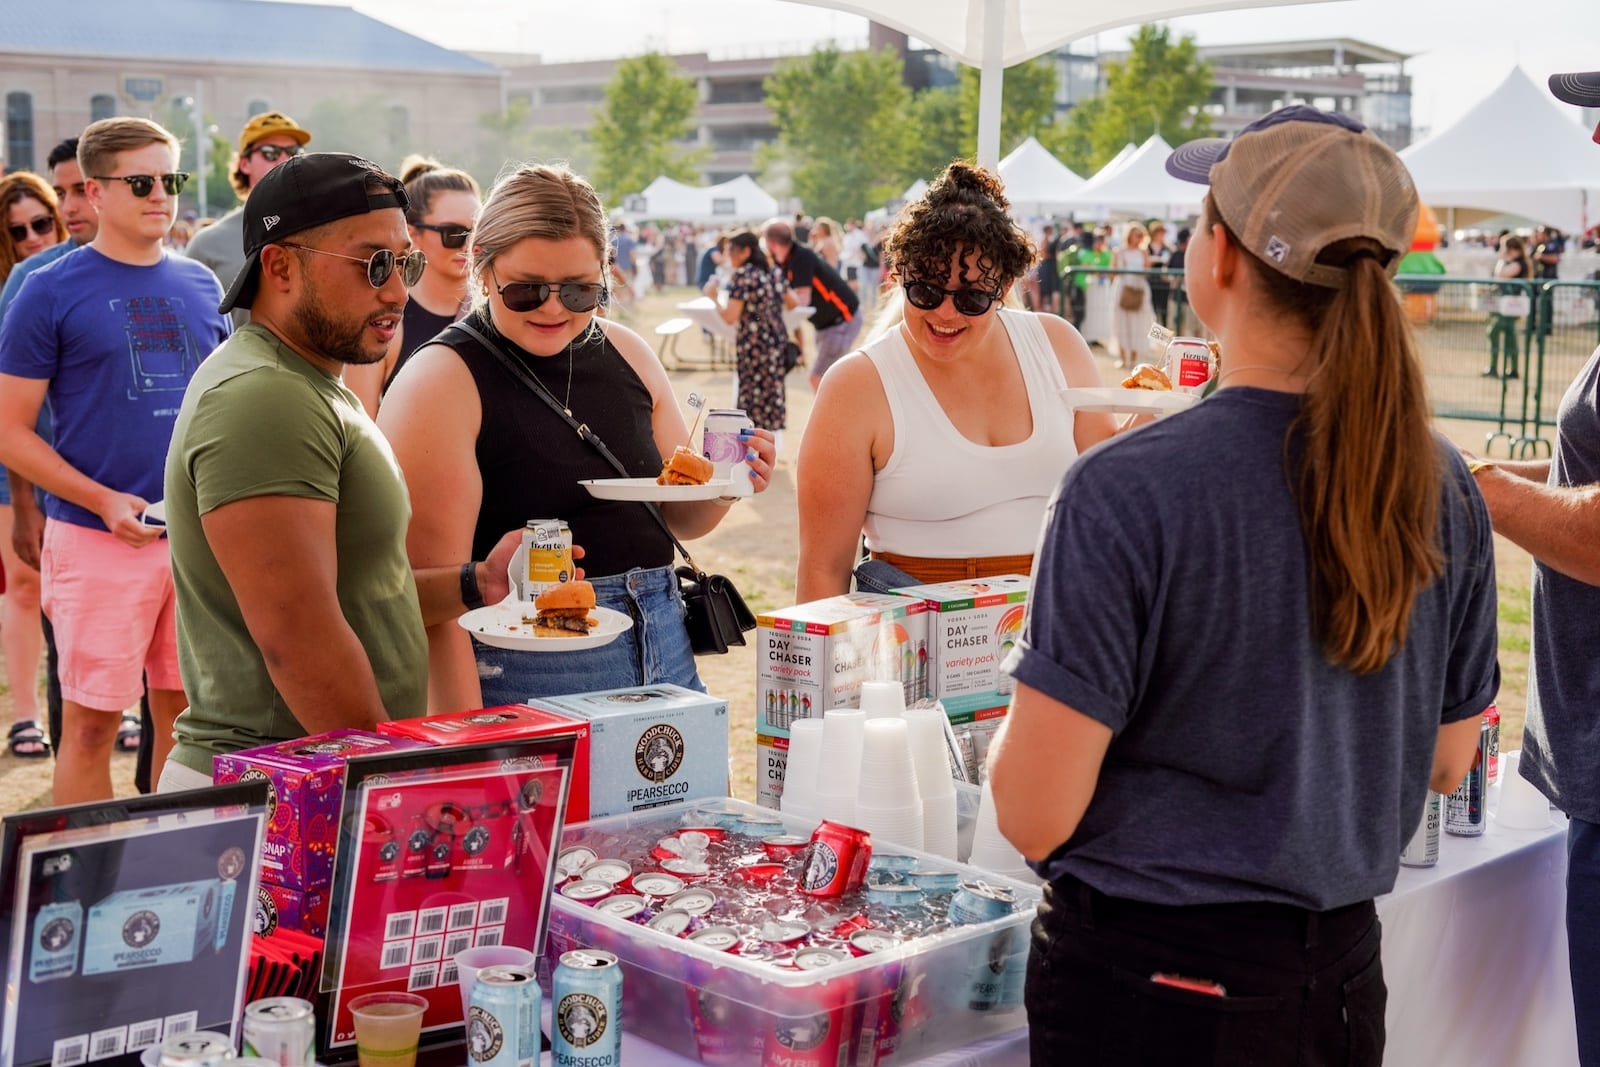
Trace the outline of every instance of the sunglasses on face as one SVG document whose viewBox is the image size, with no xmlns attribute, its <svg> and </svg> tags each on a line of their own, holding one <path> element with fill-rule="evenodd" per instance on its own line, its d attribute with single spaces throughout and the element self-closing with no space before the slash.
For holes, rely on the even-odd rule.
<svg viewBox="0 0 1600 1067">
<path fill-rule="evenodd" d="M 416 228 L 437 233 L 442 247 L 449 250 L 457 250 L 463 248 L 470 236 L 471 230 L 470 226 L 465 227 L 460 224 L 433 224 L 419 222 L 411 224 Z"/>
<path fill-rule="evenodd" d="M 30 220 L 27 224 L 9 225 L 8 232 L 13 242 L 20 243 L 26 240 L 30 231 L 37 236 L 43 236 L 54 231 L 55 223 L 49 215 L 42 215 Z"/>
<path fill-rule="evenodd" d="M 906 282 L 903 287 L 908 301 L 912 306 L 925 311 L 932 311 L 939 308 L 947 296 L 951 298 L 955 310 L 963 316 L 974 317 L 984 315 L 996 301 L 1001 300 L 1001 294 L 970 288 L 950 290 L 924 282 Z"/>
<path fill-rule="evenodd" d="M 557 294 L 562 305 L 569 311 L 576 313 L 587 312 L 609 304 L 609 293 L 603 283 L 584 283 L 574 282 L 558 283 L 514 282 L 501 286 L 491 270 L 496 289 L 507 309 L 514 312 L 529 312 L 543 306 L 553 293 Z"/>
<path fill-rule="evenodd" d="M 275 145 L 256 145 L 247 150 L 244 155 L 259 154 L 262 159 L 270 163 L 275 162 L 281 158 L 292 158 L 301 154 L 304 149 L 298 145 L 281 146 Z"/>
<path fill-rule="evenodd" d="M 412 288 L 420 281 L 427 264 L 426 256 L 419 249 L 400 255 L 388 249 L 380 249 L 365 259 L 287 242 L 279 242 L 281 246 L 343 259 L 362 264 L 366 267 L 367 280 L 374 289 L 382 288 L 398 268 L 405 287 Z"/>
<path fill-rule="evenodd" d="M 119 181 L 127 183 L 133 195 L 140 199 L 150 197 L 158 181 L 168 195 L 175 196 L 181 193 L 191 175 L 185 171 L 159 175 L 91 176 L 96 181 Z"/>
</svg>

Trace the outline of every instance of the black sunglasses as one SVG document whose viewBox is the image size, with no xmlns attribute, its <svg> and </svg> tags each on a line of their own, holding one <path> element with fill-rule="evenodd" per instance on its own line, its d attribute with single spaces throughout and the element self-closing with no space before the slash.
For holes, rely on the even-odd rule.
<svg viewBox="0 0 1600 1067">
<path fill-rule="evenodd" d="M 367 280 L 374 289 L 382 288 L 398 267 L 404 287 L 412 288 L 421 280 L 427 264 L 426 256 L 419 250 L 413 250 L 400 256 L 388 249 L 380 249 L 365 259 L 287 242 L 278 242 L 282 246 L 343 259 L 362 264 L 366 267 Z"/>
<path fill-rule="evenodd" d="M 514 312 L 530 312 L 544 305 L 553 293 L 557 294 L 562 305 L 569 311 L 576 313 L 586 312 L 609 305 L 610 294 L 603 283 L 589 283 L 569 282 L 556 284 L 537 282 L 514 282 L 501 286 L 491 267 L 491 273 L 496 289 L 507 309 Z"/>
<path fill-rule="evenodd" d="M 259 154 L 264 161 L 275 162 L 281 157 L 292 158 L 301 154 L 304 149 L 299 145 L 281 146 L 275 145 L 256 145 L 248 149 L 243 155 L 247 157 L 252 154 Z"/>
<path fill-rule="evenodd" d="M 924 311 L 933 311 L 941 306 L 947 296 L 951 298 L 955 309 L 959 314 L 970 317 L 983 316 L 996 301 L 1001 300 L 1001 294 L 970 288 L 950 290 L 924 282 L 907 281 L 903 286 L 907 300 L 912 306 Z"/>
<path fill-rule="evenodd" d="M 55 230 L 55 221 L 51 216 L 41 215 L 24 224 L 10 225 L 7 230 L 13 242 L 19 243 L 26 240 L 30 229 L 35 236 L 42 236 Z"/>
<path fill-rule="evenodd" d="M 127 183 L 133 195 L 138 198 L 145 198 L 151 195 L 158 180 L 166 194 L 173 196 L 179 195 L 192 175 L 186 172 L 174 172 L 157 176 L 144 174 L 124 176 L 90 176 L 96 181 L 121 181 Z"/>
<path fill-rule="evenodd" d="M 471 227 L 463 227 L 459 224 L 432 224 L 420 222 L 410 224 L 416 228 L 433 232 L 439 235 L 441 245 L 446 249 L 455 250 L 464 247 L 471 234 Z"/>
</svg>

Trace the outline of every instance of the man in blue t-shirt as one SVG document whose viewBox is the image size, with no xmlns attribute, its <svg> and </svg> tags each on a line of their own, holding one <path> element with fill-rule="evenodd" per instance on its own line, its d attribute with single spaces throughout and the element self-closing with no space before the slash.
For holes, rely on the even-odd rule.
<svg viewBox="0 0 1600 1067">
<path fill-rule="evenodd" d="M 1559 407 L 1556 442 L 1550 459 L 1489 462 L 1475 459 L 1470 464 L 1491 513 L 1494 529 L 1535 557 L 1527 712 L 1519 772 L 1568 815 L 1567 931 L 1580 1060 L 1587 1067 L 1600 1066 L 1600 659 L 1594 652 L 1600 641 L 1600 351 L 1598 347 L 1567 391 Z M 1549 87 L 1560 100 L 1580 106 L 1600 109 L 1600 72 L 1552 75 Z M 1599 123 L 1593 138 L 1600 145 Z"/>
<path fill-rule="evenodd" d="M 86 248 L 36 272 L 24 283 L 0 328 L 0 460 L 44 489 L 47 520 L 41 562 L 43 606 L 56 628 L 63 699 L 63 727 L 52 796 L 58 805 L 111 797 L 109 758 L 123 710 L 138 701 L 148 676 L 155 732 L 152 758 L 159 767 L 171 745 L 172 724 L 186 703 L 178 670 L 172 581 L 166 543 L 142 512 L 160 497 L 165 456 L 182 394 L 199 363 L 229 334 L 228 321 L 217 309 L 222 290 L 208 269 L 163 249 L 187 175 L 177 172 L 178 143 L 170 133 L 149 119 L 114 118 L 92 124 L 79 140 L 78 157 L 87 196 L 100 221 L 95 238 Z M 38 436 L 34 423 L 47 396 L 55 419 L 55 447 Z"/>
</svg>

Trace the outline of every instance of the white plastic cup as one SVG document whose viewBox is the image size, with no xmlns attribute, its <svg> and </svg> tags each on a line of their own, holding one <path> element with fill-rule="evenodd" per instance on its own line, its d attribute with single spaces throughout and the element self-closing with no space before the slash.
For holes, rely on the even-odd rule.
<svg viewBox="0 0 1600 1067">
<path fill-rule="evenodd" d="M 954 795 L 954 783 L 951 776 L 944 730 L 946 714 L 938 708 L 927 709 L 908 709 L 903 716 L 908 728 L 908 738 L 921 794 L 925 798 L 936 796 Z"/>
<path fill-rule="evenodd" d="M 500 945 L 470 948 L 456 954 L 454 958 L 458 973 L 459 989 L 464 1019 L 468 1018 L 472 990 L 479 972 L 486 968 L 496 966 L 516 966 L 533 968 L 537 959 L 532 951 L 517 946 Z"/>
<path fill-rule="evenodd" d="M 821 762 L 824 723 L 820 718 L 798 719 L 791 724 L 783 791 L 780 801 L 780 811 L 784 814 L 807 820 L 816 819 L 819 770 Z"/>
<path fill-rule="evenodd" d="M 1501 828 L 1521 830 L 1546 830 L 1552 825 L 1549 800 L 1520 775 L 1520 752 L 1501 753 L 1499 773 L 1500 802 L 1496 822 Z"/>
<path fill-rule="evenodd" d="M 899 716 L 905 711 L 903 684 L 898 681 L 864 681 L 861 685 L 859 704 L 860 709 L 869 720 L 886 717 Z"/>
<path fill-rule="evenodd" d="M 870 719 L 864 726 L 860 781 L 857 793 L 857 807 L 898 808 L 914 804 L 920 809 L 921 796 L 909 745 L 909 736 L 906 721 L 901 718 Z"/>
<path fill-rule="evenodd" d="M 958 839 L 957 798 L 953 789 L 943 796 L 922 796 L 923 814 L 923 850 L 952 860 L 957 858 Z"/>
<path fill-rule="evenodd" d="M 823 730 L 816 789 L 817 815 L 821 818 L 854 825 L 856 799 L 862 764 L 864 713 L 855 709 L 832 709 L 823 715 Z"/>
<path fill-rule="evenodd" d="M 867 831 L 871 835 L 875 848 L 888 843 L 919 850 L 923 850 L 923 817 L 919 798 L 915 803 L 881 807 L 858 803 L 856 828 Z"/>
<path fill-rule="evenodd" d="M 999 832 L 990 783 L 985 781 L 982 786 L 980 804 L 974 834 L 972 851 L 968 861 L 971 866 L 1001 874 L 1008 874 L 1029 870 L 1021 853 Z"/>
</svg>

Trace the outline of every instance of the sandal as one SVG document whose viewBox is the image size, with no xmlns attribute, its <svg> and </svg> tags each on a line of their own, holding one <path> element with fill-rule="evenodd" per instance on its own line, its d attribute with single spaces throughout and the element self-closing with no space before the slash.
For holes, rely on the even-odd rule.
<svg viewBox="0 0 1600 1067">
<path fill-rule="evenodd" d="M 114 743 L 116 751 L 125 753 L 138 751 L 141 739 L 141 724 L 138 717 L 127 715 L 123 715 Z"/>
<path fill-rule="evenodd" d="M 13 723 L 8 733 L 8 746 L 12 756 L 24 759 L 33 759 L 49 757 L 51 751 L 49 742 L 35 720 L 24 720 Z"/>
</svg>

